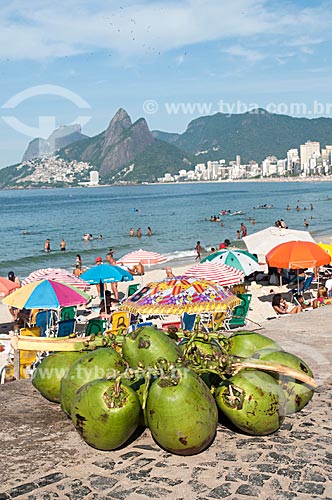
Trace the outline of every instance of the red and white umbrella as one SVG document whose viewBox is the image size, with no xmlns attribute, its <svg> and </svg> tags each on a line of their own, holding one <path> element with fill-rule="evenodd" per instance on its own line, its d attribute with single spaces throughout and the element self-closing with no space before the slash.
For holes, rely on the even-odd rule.
<svg viewBox="0 0 332 500">
<path fill-rule="evenodd" d="M 198 278 L 202 278 L 216 283 L 222 286 L 228 286 L 240 283 L 244 280 L 244 273 L 241 271 L 232 267 L 225 265 L 215 264 L 211 262 L 205 262 L 196 265 L 184 272 L 185 276 L 192 276 Z"/>
<path fill-rule="evenodd" d="M 81 278 L 74 275 L 65 269 L 57 268 L 46 268 L 37 270 L 29 274 L 29 276 L 22 281 L 22 286 L 32 282 L 38 281 L 43 279 L 47 279 L 63 283 L 69 285 L 73 286 L 81 290 L 86 290 L 90 288 L 90 285 Z"/>
<path fill-rule="evenodd" d="M 130 265 L 134 265 L 140 263 L 144 265 L 148 265 L 148 266 L 167 262 L 167 257 L 164 255 L 155 252 L 147 251 L 141 249 L 136 251 L 128 253 L 118 260 L 116 264 Z"/>
</svg>

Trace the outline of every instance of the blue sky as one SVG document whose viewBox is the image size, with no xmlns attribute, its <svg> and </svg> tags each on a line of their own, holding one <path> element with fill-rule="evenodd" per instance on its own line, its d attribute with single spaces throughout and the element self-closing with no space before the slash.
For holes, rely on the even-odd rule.
<svg viewBox="0 0 332 500">
<path fill-rule="evenodd" d="M 211 114 L 217 111 L 240 112 L 256 105 L 278 112 L 311 118 L 321 116 L 332 116 L 332 57 L 331 52 L 332 0 L 268 0 L 191 0 L 179 2 L 164 0 L 68 0 L 59 3 L 49 0 L 1 0 L 0 23 L 0 168 L 19 161 L 34 129 L 46 136 L 53 122 L 57 126 L 77 121 L 78 116 L 88 117 L 82 131 L 91 136 L 103 130 L 119 107 L 125 108 L 133 120 L 146 117 L 150 129 L 183 132 L 190 121 L 201 114 Z"/>
</svg>

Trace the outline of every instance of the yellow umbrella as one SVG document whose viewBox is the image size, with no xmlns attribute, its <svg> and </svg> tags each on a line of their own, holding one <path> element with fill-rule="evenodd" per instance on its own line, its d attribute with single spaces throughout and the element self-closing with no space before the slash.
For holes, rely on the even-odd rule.
<svg viewBox="0 0 332 500">
<path fill-rule="evenodd" d="M 332 259 L 332 244 L 324 244 L 326 243 L 319 242 L 318 245 L 328 253 L 331 257 Z"/>
</svg>

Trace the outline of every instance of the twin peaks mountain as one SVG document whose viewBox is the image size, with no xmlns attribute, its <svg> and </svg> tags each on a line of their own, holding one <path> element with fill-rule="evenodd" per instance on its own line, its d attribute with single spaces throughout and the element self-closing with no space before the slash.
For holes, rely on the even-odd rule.
<svg viewBox="0 0 332 500">
<path fill-rule="evenodd" d="M 63 148 L 58 152 L 63 159 L 70 161 L 74 160 L 88 162 L 99 171 L 102 181 L 112 181 L 117 173 L 121 174 L 129 181 L 155 181 L 166 172 L 176 173 L 181 169 L 191 165 L 192 156 L 185 153 L 175 146 L 155 138 L 150 131 L 144 118 L 140 118 L 133 124 L 125 109 L 119 109 L 105 131 L 94 137 L 85 139 Z"/>
</svg>

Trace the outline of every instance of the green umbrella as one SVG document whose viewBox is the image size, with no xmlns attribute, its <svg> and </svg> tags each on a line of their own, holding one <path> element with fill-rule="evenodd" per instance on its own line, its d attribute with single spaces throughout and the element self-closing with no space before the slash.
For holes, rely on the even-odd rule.
<svg viewBox="0 0 332 500">
<path fill-rule="evenodd" d="M 222 264 L 230 266 L 239 270 L 243 272 L 247 276 L 257 271 L 261 270 L 258 263 L 258 259 L 252 254 L 247 251 L 241 250 L 232 250 L 224 249 L 217 252 L 215 252 L 203 259 L 201 262 L 209 261 L 218 264 Z"/>
</svg>

